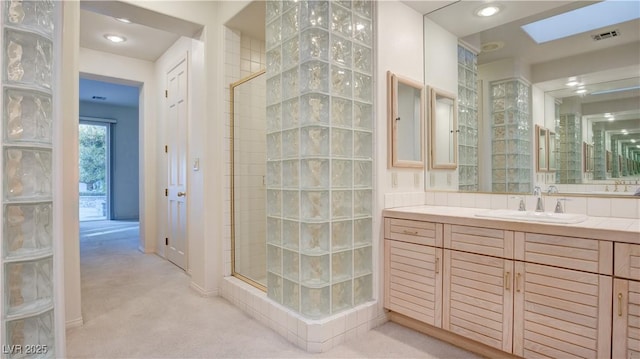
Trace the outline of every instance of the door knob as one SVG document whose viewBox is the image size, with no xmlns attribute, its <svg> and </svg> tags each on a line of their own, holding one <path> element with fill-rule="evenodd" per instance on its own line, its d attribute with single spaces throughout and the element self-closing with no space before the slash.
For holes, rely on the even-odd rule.
<svg viewBox="0 0 640 359">
<path fill-rule="evenodd" d="M 177 195 L 178 197 L 182 197 L 186 196 L 186 192 L 178 192 Z"/>
</svg>

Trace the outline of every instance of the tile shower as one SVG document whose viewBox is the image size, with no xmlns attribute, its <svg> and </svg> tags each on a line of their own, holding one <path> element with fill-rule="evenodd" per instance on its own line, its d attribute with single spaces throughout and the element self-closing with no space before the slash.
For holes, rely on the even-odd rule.
<svg viewBox="0 0 640 359">
<path fill-rule="evenodd" d="M 2 308 L 2 343 L 8 345 L 2 349 L 18 346 L 43 349 L 38 353 L 46 357 L 54 357 L 54 287 L 53 278 L 54 264 L 52 171 L 53 155 L 53 68 L 55 3 L 51 1 L 11 1 L 2 1 L 1 17 L 2 33 L 2 133 L 2 166 L 3 170 L 2 203 L 2 244 L 0 248 Z M 3 354 L 10 358 L 25 354 L 3 350 Z"/>
<path fill-rule="evenodd" d="M 267 296 L 308 318 L 323 318 L 368 301 L 373 298 L 372 257 L 373 79 L 372 54 L 373 38 L 372 3 L 367 1 L 268 1 L 266 15 L 267 85 L 267 243 Z"/>
</svg>

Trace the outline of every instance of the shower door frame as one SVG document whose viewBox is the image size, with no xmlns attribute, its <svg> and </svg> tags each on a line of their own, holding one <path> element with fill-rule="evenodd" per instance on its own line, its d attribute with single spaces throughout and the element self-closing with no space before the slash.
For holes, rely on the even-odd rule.
<svg viewBox="0 0 640 359">
<path fill-rule="evenodd" d="M 235 161 L 235 150 L 234 146 L 235 128 L 234 124 L 235 120 L 234 114 L 235 108 L 234 92 L 235 88 L 249 81 L 262 75 L 266 74 L 266 70 L 263 69 L 239 80 L 230 84 L 229 91 L 230 89 L 230 162 L 230 220 L 231 228 L 230 232 L 231 242 L 231 275 L 265 292 L 268 288 L 264 285 L 236 271 L 236 253 L 235 222 Z M 266 253 L 266 245 L 264 249 Z"/>
</svg>

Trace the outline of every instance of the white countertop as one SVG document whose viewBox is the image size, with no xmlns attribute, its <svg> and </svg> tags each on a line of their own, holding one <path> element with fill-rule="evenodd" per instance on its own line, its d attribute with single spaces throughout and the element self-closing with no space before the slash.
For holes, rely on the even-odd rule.
<svg viewBox="0 0 640 359">
<path fill-rule="evenodd" d="M 504 219 L 477 217 L 475 214 L 490 211 L 488 209 L 436 206 L 425 206 L 402 207 L 386 209 L 382 212 L 384 217 L 399 218 L 483 227 L 498 228 L 508 230 L 548 234 L 586 238 L 590 238 L 620 242 L 640 244 L 640 219 L 613 218 L 607 217 L 589 217 L 583 222 L 571 224 L 564 224 L 533 222 L 511 219 Z"/>
</svg>

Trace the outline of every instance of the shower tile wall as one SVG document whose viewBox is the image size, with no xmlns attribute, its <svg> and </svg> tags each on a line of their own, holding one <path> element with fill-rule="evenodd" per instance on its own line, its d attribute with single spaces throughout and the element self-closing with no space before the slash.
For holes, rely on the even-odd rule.
<svg viewBox="0 0 640 359">
<path fill-rule="evenodd" d="M 266 14 L 267 72 L 267 166 L 275 171 L 268 171 L 267 241 L 268 297 L 309 318 L 323 318 L 368 301 L 372 298 L 372 263 L 373 75 L 373 3 L 368 1 L 268 1 Z"/>
<path fill-rule="evenodd" d="M 492 192 L 527 193 L 533 190 L 531 183 L 532 178 L 531 133 L 530 85 L 519 79 L 490 82 L 492 137 Z"/>
<path fill-rule="evenodd" d="M 3 345 L 2 358 L 23 357 L 24 353 L 12 352 L 9 348 L 21 347 L 46 348 L 41 357 L 55 357 L 54 308 L 54 291 L 56 284 L 53 279 L 54 264 L 53 207 L 53 156 L 54 88 L 53 79 L 54 63 L 53 58 L 54 48 L 57 44 L 54 40 L 54 21 L 55 3 L 48 1 L 3 1 L 0 5 L 2 36 L 1 78 L 2 98 L 2 135 L 0 142 L 2 149 L 2 206 L 1 211 L 3 219 L 0 252 L 0 273 L 1 313 L 0 341 Z"/>
<path fill-rule="evenodd" d="M 458 128 L 460 131 L 458 136 L 459 178 L 459 190 L 466 191 L 478 191 L 478 104 L 477 81 L 477 54 L 463 46 L 458 45 Z"/>
<path fill-rule="evenodd" d="M 243 91 L 250 91 L 256 94 L 261 94 L 250 107 L 241 107 L 236 115 L 235 138 L 236 154 L 235 158 L 236 184 L 235 197 L 241 204 L 236 206 L 235 220 L 236 224 L 236 252 L 247 260 L 236 263 L 236 271 L 261 281 L 265 280 L 266 258 L 265 248 L 266 234 L 266 187 L 264 183 L 266 172 L 266 144 L 264 112 L 265 108 L 264 97 L 266 93 L 263 82 L 255 81 L 243 86 Z M 225 27 L 226 69 L 226 86 L 225 90 L 227 106 L 225 145 L 227 164 L 227 184 L 225 212 L 225 248 L 227 261 L 225 267 L 225 275 L 231 275 L 231 259 L 230 190 L 229 138 L 230 134 L 229 111 L 230 102 L 228 85 L 263 69 L 266 67 L 265 46 L 264 41 L 252 38 Z"/>
</svg>

